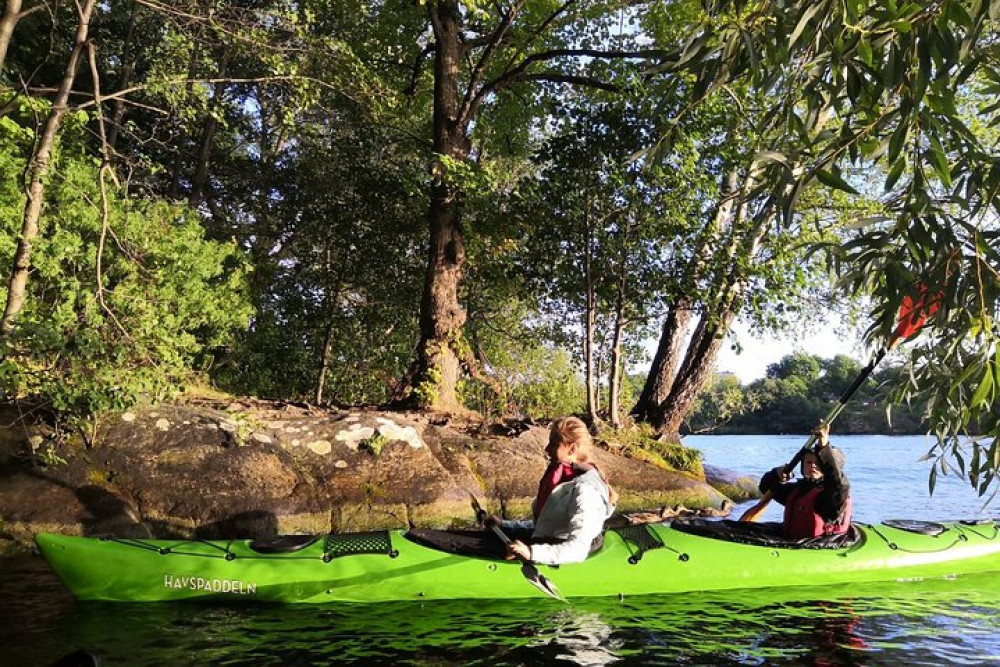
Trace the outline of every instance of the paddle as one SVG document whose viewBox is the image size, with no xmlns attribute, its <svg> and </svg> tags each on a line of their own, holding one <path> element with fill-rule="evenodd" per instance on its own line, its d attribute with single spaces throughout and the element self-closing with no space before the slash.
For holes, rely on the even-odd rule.
<svg viewBox="0 0 1000 667">
<path fill-rule="evenodd" d="M 896 327 L 887 346 L 883 346 L 871 359 L 868 365 L 860 372 L 858 376 L 820 423 L 829 425 L 840 413 L 853 395 L 868 378 L 882 359 L 901 342 L 915 334 L 923 325 L 929 317 L 937 311 L 940 305 L 941 293 L 936 293 L 928 303 L 928 289 L 920 283 L 918 287 L 918 295 L 916 299 L 906 295 L 901 305 Z M 768 490 L 755 505 L 742 514 L 740 521 L 756 521 L 772 499 L 772 493 Z M 813 433 L 795 455 L 783 468 L 786 474 L 794 469 L 816 441 L 817 435 Z"/>
<path fill-rule="evenodd" d="M 555 599 L 565 601 L 558 589 L 549 579 L 539 572 L 536 566 L 530 561 L 517 555 L 522 564 L 521 572 L 529 582 L 545 594 Z M 472 508 L 476 515 L 478 523 L 487 524 L 488 513 L 481 507 L 475 495 L 470 492 Z M 503 531 L 500 526 L 490 522 L 489 527 L 505 546 L 511 545 L 512 541 Z"/>
</svg>

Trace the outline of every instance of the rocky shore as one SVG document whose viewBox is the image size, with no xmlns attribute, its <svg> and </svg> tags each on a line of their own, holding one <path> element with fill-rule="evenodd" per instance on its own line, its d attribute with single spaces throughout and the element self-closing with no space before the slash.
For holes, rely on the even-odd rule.
<svg viewBox="0 0 1000 667">
<path fill-rule="evenodd" d="M 100 423 L 93 433 L 68 437 L 8 406 L 0 415 L 0 551 L 29 549 L 35 532 L 132 537 L 236 538 L 284 534 L 357 531 L 404 527 L 454 527 L 472 524 L 469 493 L 475 493 L 491 512 L 511 517 L 526 515 L 545 461 L 546 426 L 521 423 L 494 425 L 414 412 L 340 411 L 287 403 L 190 401 L 128 412 Z M 672 508 L 718 514 L 724 506 L 756 495 L 755 480 L 710 467 L 704 476 L 670 470 L 617 454 L 610 447 L 598 449 L 595 459 L 621 494 L 619 510 L 624 513 L 655 509 L 666 517 Z"/>
</svg>

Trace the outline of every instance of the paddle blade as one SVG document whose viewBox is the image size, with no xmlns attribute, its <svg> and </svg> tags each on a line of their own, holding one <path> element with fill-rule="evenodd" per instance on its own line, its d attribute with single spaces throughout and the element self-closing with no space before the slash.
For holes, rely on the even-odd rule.
<svg viewBox="0 0 1000 667">
<path fill-rule="evenodd" d="M 566 600 L 561 594 L 556 586 L 548 578 L 541 574 L 533 564 L 529 562 L 522 563 L 521 571 L 527 580 L 546 595 L 553 598 L 562 601 Z"/>
<path fill-rule="evenodd" d="M 760 501 L 752 507 L 747 510 L 740 516 L 739 521 L 744 522 L 752 522 L 757 521 L 759 517 L 767 507 L 770 502 L 772 495 L 770 491 L 767 491 L 762 497 Z"/>
<path fill-rule="evenodd" d="M 931 296 L 925 284 L 921 283 L 917 285 L 917 296 L 909 295 L 905 296 L 902 302 L 896 328 L 893 334 L 893 340 L 902 340 L 913 336 L 939 308 L 943 297 L 943 292 L 939 291 Z"/>
</svg>

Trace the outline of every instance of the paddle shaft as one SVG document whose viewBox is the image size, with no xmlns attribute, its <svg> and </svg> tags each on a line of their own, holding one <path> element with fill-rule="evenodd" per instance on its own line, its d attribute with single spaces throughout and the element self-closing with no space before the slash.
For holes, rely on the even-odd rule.
<svg viewBox="0 0 1000 667">
<path fill-rule="evenodd" d="M 823 419 L 821 423 L 829 425 L 842 411 L 850 399 L 860 387 L 870 376 L 879 362 L 885 357 L 888 352 L 895 347 L 902 338 L 897 337 L 886 347 L 881 348 L 872 358 L 869 363 L 859 374 L 853 382 Z M 739 521 L 755 521 L 766 508 L 773 497 L 772 493 L 768 490 L 754 506 L 749 509 L 740 517 Z M 783 468 L 784 473 L 791 472 L 798 464 L 816 441 L 816 434 L 811 434 L 803 446 L 797 451 L 795 455 Z"/>
<path fill-rule="evenodd" d="M 521 572 L 529 582 L 546 595 L 558 600 L 564 600 L 557 587 L 546 577 L 540 573 L 534 563 L 515 553 L 514 556 L 522 563 Z M 496 523 L 487 522 L 488 515 L 480 505 L 475 495 L 469 492 L 473 509 L 480 523 L 488 524 L 491 529 L 506 547 L 513 542 Z"/>
</svg>

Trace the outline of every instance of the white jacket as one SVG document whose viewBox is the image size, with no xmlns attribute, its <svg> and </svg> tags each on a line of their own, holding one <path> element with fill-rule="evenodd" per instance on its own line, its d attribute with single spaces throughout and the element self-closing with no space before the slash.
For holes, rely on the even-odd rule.
<svg viewBox="0 0 1000 667">
<path fill-rule="evenodd" d="M 594 539 L 601 534 L 605 520 L 613 514 L 614 508 L 609 497 L 609 490 L 597 470 L 592 468 L 572 480 L 557 485 L 548 498 L 534 526 L 532 537 L 561 540 L 556 544 L 531 544 L 532 560 L 538 563 L 554 565 L 581 562 L 587 558 Z M 511 525 L 530 526 L 532 522 L 511 522 Z"/>
</svg>

